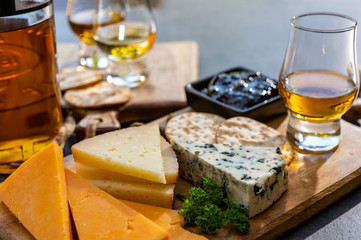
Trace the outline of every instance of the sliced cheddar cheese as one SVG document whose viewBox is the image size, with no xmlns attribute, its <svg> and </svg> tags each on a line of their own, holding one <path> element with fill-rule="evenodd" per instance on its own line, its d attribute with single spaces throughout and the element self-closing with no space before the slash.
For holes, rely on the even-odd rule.
<svg viewBox="0 0 361 240">
<path fill-rule="evenodd" d="M 64 171 L 62 150 L 53 142 L 27 160 L 0 185 L 0 200 L 4 202 L 9 209 L 29 231 L 35 238 L 41 240 L 72 239 L 68 204 L 67 199 L 66 183 Z"/>
<path fill-rule="evenodd" d="M 185 240 L 183 239 L 192 240 L 204 240 L 208 238 L 188 231 L 183 228 L 184 224 L 184 218 L 175 210 L 158 207 L 128 201 L 120 200 L 125 204 L 130 207 L 134 209 L 148 218 L 153 221 L 167 232 L 170 240 Z"/>
<path fill-rule="evenodd" d="M 67 186 L 68 199 L 75 225 L 78 235 L 80 240 L 115 239 L 119 240 L 140 239 L 144 239 L 155 240 L 167 238 L 167 233 L 159 226 L 135 210 L 129 207 L 75 174 L 69 170 L 65 169 Z"/>
<path fill-rule="evenodd" d="M 158 125 L 154 124 L 137 127 L 132 127 L 99 135 L 92 138 L 86 139 L 72 146 L 72 151 L 75 161 L 86 165 L 120 173 L 156 182 L 166 183 L 166 181 L 163 164 L 163 160 L 160 147 L 160 134 Z"/>
</svg>

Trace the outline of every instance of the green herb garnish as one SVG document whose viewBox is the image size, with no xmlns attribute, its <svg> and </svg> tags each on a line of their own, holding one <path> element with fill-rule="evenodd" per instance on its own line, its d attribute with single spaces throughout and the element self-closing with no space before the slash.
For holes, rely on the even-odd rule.
<svg viewBox="0 0 361 240">
<path fill-rule="evenodd" d="M 195 224 L 201 230 L 208 232 L 212 232 L 219 228 L 221 228 L 223 223 L 232 224 L 237 227 L 240 232 L 248 232 L 250 225 L 247 217 L 243 212 L 243 210 L 229 199 L 225 197 L 222 187 L 218 186 L 214 180 L 210 178 L 204 177 L 203 180 L 203 187 L 192 187 L 189 191 L 189 196 L 186 197 L 179 212 L 185 219 L 187 224 Z M 221 208 L 225 204 L 225 209 Z"/>
</svg>

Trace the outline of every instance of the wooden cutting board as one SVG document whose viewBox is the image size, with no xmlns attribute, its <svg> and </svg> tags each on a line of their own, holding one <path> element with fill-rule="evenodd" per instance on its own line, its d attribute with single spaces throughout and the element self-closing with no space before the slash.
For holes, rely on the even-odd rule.
<svg viewBox="0 0 361 240">
<path fill-rule="evenodd" d="M 240 234 L 233 229 L 225 227 L 217 231 L 215 235 L 204 235 L 210 239 L 275 239 L 313 216 L 355 189 L 361 186 L 361 149 L 359 146 L 359 139 L 361 135 L 361 128 L 351 124 L 343 120 L 341 125 L 342 129 L 342 140 L 340 145 L 336 151 L 328 154 L 312 155 L 307 155 L 297 154 L 295 160 L 290 164 L 289 179 L 289 186 L 286 192 L 277 202 L 264 212 L 250 220 L 251 226 L 250 230 L 248 234 Z M 26 230 L 8 210 L 4 204 L 0 203 L 0 239 L 34 239 Z M 282 116 L 267 124 L 277 129 L 282 133 L 285 133 L 287 124 L 287 116 Z M 192 185 L 184 180 L 180 178 L 176 186 L 176 193 L 187 194 L 188 190 Z M 163 129 L 167 120 L 171 115 L 169 115 L 155 121 L 160 124 L 161 130 Z M 175 203 L 175 208 L 179 208 L 182 202 L 176 198 Z M 192 227 L 186 228 L 199 234 L 198 230 Z M 176 113 L 187 111 L 191 110 L 189 107 Z M 360 109 L 357 105 L 357 113 Z"/>
<path fill-rule="evenodd" d="M 289 185 L 287 190 L 283 196 L 273 205 L 269 209 L 250 220 L 251 228 L 247 234 L 240 234 L 232 228 L 225 227 L 217 231 L 216 234 L 208 235 L 203 235 L 208 238 L 214 240 L 249 239 L 276 239 L 302 223 L 355 189 L 361 186 L 361 150 L 359 142 L 361 134 L 361 128 L 354 125 L 342 119 L 341 126 L 342 140 L 340 145 L 336 151 L 326 154 L 304 155 L 306 154 L 296 153 L 295 158 L 289 167 Z M 267 123 L 267 124 L 285 135 L 289 116 L 285 115 Z M 346 118 L 350 121 L 355 121 L 355 117 L 360 117 L 361 107 L 361 101 L 358 99 Z M 176 194 L 180 194 L 187 195 L 189 188 L 193 186 L 181 178 L 176 185 Z M 167 116 L 154 122 L 159 122 L 161 130 L 164 129 L 166 121 L 171 116 Z M 176 198 L 174 207 L 177 209 L 181 207 L 182 202 Z M 201 234 L 195 227 L 186 227 L 192 231 Z M 188 108 L 182 111 L 188 111 L 192 109 Z"/>
<path fill-rule="evenodd" d="M 186 100 L 184 87 L 187 83 L 198 79 L 198 46 L 196 42 L 190 41 L 182 41 L 178 42 L 157 42 L 151 50 L 144 56 L 149 70 L 149 78 L 147 82 L 140 87 L 132 89 L 132 95 L 130 101 L 124 105 L 105 109 L 103 110 L 115 110 L 119 111 L 118 120 L 122 123 L 137 121 L 147 121 L 155 119 L 182 108 L 186 107 Z M 60 43 L 58 46 L 58 57 L 59 67 L 63 68 L 77 62 L 77 46 L 76 44 L 64 44 Z M 78 119 L 85 117 L 90 110 L 74 108 L 68 105 L 63 101 L 63 108 L 71 110 L 73 115 Z"/>
</svg>

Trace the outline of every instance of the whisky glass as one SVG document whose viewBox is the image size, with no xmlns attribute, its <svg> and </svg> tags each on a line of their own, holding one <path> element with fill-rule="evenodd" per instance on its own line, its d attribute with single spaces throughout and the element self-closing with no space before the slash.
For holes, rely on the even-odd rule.
<svg viewBox="0 0 361 240">
<path fill-rule="evenodd" d="M 357 96 L 359 85 L 359 75 L 357 70 L 356 45 L 355 41 L 357 22 L 350 17 L 332 13 L 310 13 L 291 18 L 291 33 L 289 43 L 279 77 L 280 83 L 279 90 L 282 100 L 290 113 L 287 132 L 287 136 L 293 145 L 302 152 L 326 152 L 336 150 L 341 140 L 340 118 L 350 107 Z"/>
<path fill-rule="evenodd" d="M 107 56 L 99 49 L 95 43 L 93 36 L 94 24 L 94 20 L 96 5 L 96 0 L 69 0 L 67 6 L 67 10 L 66 10 L 68 22 L 72 30 L 77 36 L 79 39 L 79 50 L 78 54 L 79 60 L 79 65 L 85 67 L 99 69 L 103 69 L 107 67 L 108 63 Z M 122 21 L 125 16 L 118 15 L 119 11 L 113 10 L 115 11 L 109 11 L 105 14 L 100 17 L 101 24 L 105 25 L 113 22 Z"/>
<path fill-rule="evenodd" d="M 122 86 L 137 87 L 146 82 L 149 74 L 143 56 L 150 50 L 154 43 L 156 38 L 156 25 L 149 0 L 98 0 L 96 17 L 95 18 L 95 25 L 94 38 L 97 44 L 108 56 L 108 66 L 106 70 L 107 81 L 115 85 Z M 111 24 L 105 26 L 100 23 L 100 18 L 101 12 L 105 9 L 122 9 L 120 14 L 125 16 L 124 21 Z"/>
</svg>

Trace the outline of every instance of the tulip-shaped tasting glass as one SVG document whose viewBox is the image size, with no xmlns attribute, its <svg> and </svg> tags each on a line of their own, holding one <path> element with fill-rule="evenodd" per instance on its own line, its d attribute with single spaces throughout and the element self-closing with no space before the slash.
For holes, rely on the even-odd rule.
<svg viewBox="0 0 361 240">
<path fill-rule="evenodd" d="M 94 38 L 97 44 L 104 52 L 108 54 L 109 65 L 106 71 L 107 75 L 107 81 L 116 85 L 126 85 L 130 87 L 137 87 L 146 81 L 148 76 L 148 71 L 142 56 L 150 50 L 154 43 L 156 38 L 156 26 L 149 0 L 98 0 L 95 24 Z M 119 9 L 120 5 L 125 17 L 124 22 L 120 22 L 103 26 L 99 22 L 99 14 L 106 9 Z"/>
<path fill-rule="evenodd" d="M 93 38 L 94 23 L 94 19 L 96 6 L 96 0 L 68 0 L 67 9 L 67 18 L 70 26 L 72 30 L 77 36 L 80 40 L 79 45 L 79 65 L 90 68 L 106 68 L 108 63 L 107 57 L 97 46 Z M 103 11 L 99 13 L 99 24 L 104 25 L 116 22 L 122 21 L 124 17 L 117 9 L 111 9 L 107 11 Z"/>
<path fill-rule="evenodd" d="M 357 68 L 355 41 L 357 21 L 349 17 L 331 13 L 309 13 L 291 19 L 291 33 L 288 47 L 280 74 L 280 83 L 279 92 L 284 103 L 290 112 L 287 134 L 288 138 L 295 147 L 304 152 L 325 152 L 334 150 L 339 145 L 341 138 L 340 117 L 349 109 L 357 95 L 359 87 L 359 76 Z"/>
</svg>

